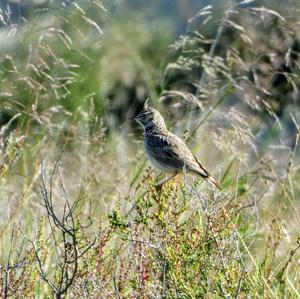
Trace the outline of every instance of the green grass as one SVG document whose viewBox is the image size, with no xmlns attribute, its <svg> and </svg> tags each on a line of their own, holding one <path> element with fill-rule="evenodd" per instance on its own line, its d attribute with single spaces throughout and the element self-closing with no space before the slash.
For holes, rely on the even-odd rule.
<svg viewBox="0 0 300 299">
<path fill-rule="evenodd" d="M 14 48 L 1 48 L 0 75 L 0 152 L 0 245 L 2 254 L 0 260 L 1 297 L 72 298 L 299 298 L 299 193 L 299 116 L 296 98 L 299 85 L 299 33 L 296 16 L 264 2 L 265 7 L 249 8 L 236 4 L 220 18 L 221 12 L 207 6 L 201 15 L 211 17 L 195 32 L 189 31 L 172 43 L 166 28 L 159 30 L 143 20 L 136 10 L 131 17 L 118 15 L 118 19 L 111 19 L 108 12 L 103 12 L 97 0 L 88 4 L 76 3 L 66 11 L 57 4 L 48 7 L 49 11 L 56 10 L 55 22 L 46 14 L 36 11 L 17 29 Z M 222 185 L 221 191 L 215 190 L 199 178 L 188 176 L 179 182 L 169 182 L 160 190 L 154 186 L 163 176 L 148 166 L 144 156 L 140 131 L 131 120 L 147 96 L 151 96 L 152 104 L 160 109 L 177 135 L 185 137 L 193 151 Z"/>
</svg>

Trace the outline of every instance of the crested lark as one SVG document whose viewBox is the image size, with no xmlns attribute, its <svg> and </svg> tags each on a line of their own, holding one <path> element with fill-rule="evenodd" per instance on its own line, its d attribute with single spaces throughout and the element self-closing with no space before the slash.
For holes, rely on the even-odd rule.
<svg viewBox="0 0 300 299">
<path fill-rule="evenodd" d="M 147 101 L 146 101 L 142 110 L 135 119 L 144 129 L 144 139 L 145 151 L 149 160 L 155 167 L 164 172 L 173 173 L 172 177 L 181 172 L 187 171 L 199 175 L 213 184 L 219 189 L 221 189 L 219 185 L 202 165 L 181 139 L 167 130 L 164 119 L 158 111 L 149 107 Z"/>
</svg>

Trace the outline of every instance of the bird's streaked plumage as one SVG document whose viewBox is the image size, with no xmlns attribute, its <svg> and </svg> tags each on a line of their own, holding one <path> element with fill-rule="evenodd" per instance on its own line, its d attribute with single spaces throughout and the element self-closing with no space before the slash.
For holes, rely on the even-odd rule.
<svg viewBox="0 0 300 299">
<path fill-rule="evenodd" d="M 218 188 L 220 188 L 219 184 L 214 180 L 208 172 L 201 164 L 199 161 L 186 145 L 182 139 L 168 131 L 163 118 L 157 110 L 149 107 L 147 101 L 142 110 L 135 119 L 139 123 L 144 127 L 144 139 L 145 151 L 149 160 L 155 167 L 164 172 L 177 173 L 185 171 L 197 174 L 211 182 Z"/>
</svg>

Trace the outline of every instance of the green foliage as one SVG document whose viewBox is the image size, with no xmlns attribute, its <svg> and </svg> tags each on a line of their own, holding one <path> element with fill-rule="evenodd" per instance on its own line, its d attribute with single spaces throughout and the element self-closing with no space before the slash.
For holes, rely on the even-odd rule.
<svg viewBox="0 0 300 299">
<path fill-rule="evenodd" d="M 0 75 L 0 205 L 1 209 L 0 234 L 2 254 L 0 260 L 0 291 L 2 297 L 132 298 L 299 298 L 299 158 L 299 42 L 298 18 L 293 11 L 289 13 L 266 0 L 259 6 L 253 1 L 230 1 L 223 11 L 207 6 L 189 20 L 186 33 L 171 44 L 169 30 L 146 21 L 134 10 L 130 16 L 118 14 L 113 18 L 103 8 L 100 0 L 88 1 L 66 1 L 67 11 L 61 1 L 44 2 L 42 11 L 33 9 L 25 23 L 15 25 L 3 11 L 0 21 L 6 23 L 5 30 L 17 28 L 13 39 L 5 33 L 6 43 L 1 44 Z M 128 121 L 138 110 L 140 104 L 150 94 L 153 106 L 160 102 L 168 117 L 173 116 L 174 129 L 179 136 L 185 128 L 185 138 L 194 151 L 222 185 L 222 191 L 212 189 L 200 179 L 185 176 L 179 181 L 169 181 L 160 188 L 157 184 L 162 177 L 145 166 L 144 154 L 139 150 L 142 145 L 132 131 L 133 124 Z"/>
<path fill-rule="evenodd" d="M 127 228 L 128 226 L 124 220 L 122 218 L 120 214 L 117 210 L 113 210 L 112 213 L 113 214 L 108 215 L 108 218 L 112 227 L 118 229 L 123 230 Z"/>
</svg>

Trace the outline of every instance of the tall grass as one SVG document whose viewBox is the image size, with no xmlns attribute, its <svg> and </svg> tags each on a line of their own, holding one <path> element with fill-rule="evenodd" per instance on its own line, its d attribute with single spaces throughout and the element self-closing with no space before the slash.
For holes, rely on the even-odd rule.
<svg viewBox="0 0 300 299">
<path fill-rule="evenodd" d="M 95 0 L 88 3 L 68 1 L 66 10 L 60 2 L 52 2 L 33 12 L 23 23 L 14 24 L 8 10 L 2 11 L 3 36 L 11 42 L 1 46 L 0 139 L 0 196 L 1 216 L 0 223 L 1 257 L 0 276 L 2 297 L 136 298 L 299 298 L 299 155 L 299 27 L 296 11 L 289 11 L 263 1 L 259 5 L 252 1 L 228 2 L 223 12 L 208 5 L 188 21 L 186 33 L 171 44 L 164 31 L 150 30 L 137 15 L 128 21 L 122 18 L 111 21 L 101 2 Z M 131 120 L 148 94 L 153 104 L 162 111 L 173 131 L 185 138 L 195 153 L 221 183 L 222 191 L 216 191 L 200 179 L 188 176 L 180 182 L 169 182 L 159 191 L 155 186 L 161 175 L 147 165 L 142 149 L 141 136 Z"/>
</svg>

